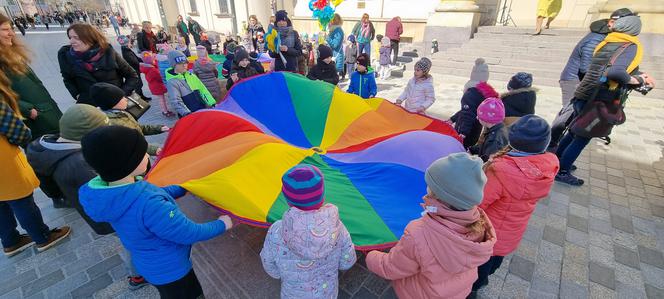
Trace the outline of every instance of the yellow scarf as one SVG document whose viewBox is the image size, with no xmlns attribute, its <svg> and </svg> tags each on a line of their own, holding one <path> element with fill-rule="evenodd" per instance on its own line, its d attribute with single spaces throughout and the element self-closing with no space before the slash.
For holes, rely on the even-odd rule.
<svg viewBox="0 0 664 299">
<path fill-rule="evenodd" d="M 634 43 L 637 47 L 637 52 L 635 57 L 627 69 L 627 73 L 630 73 L 639 66 L 642 61 L 643 57 L 643 48 L 641 43 L 637 36 L 633 36 L 628 34 L 616 32 L 613 32 L 608 34 L 604 40 L 598 44 L 594 51 L 594 55 L 595 54 L 608 43 Z"/>
</svg>

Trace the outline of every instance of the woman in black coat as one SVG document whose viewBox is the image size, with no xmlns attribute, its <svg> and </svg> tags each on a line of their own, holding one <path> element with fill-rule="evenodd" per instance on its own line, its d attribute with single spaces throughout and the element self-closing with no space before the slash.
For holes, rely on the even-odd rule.
<svg viewBox="0 0 664 299">
<path fill-rule="evenodd" d="M 276 13 L 275 20 L 275 27 L 280 35 L 281 43 L 280 49 L 276 49 L 282 54 L 277 53 L 270 51 L 269 55 L 275 59 L 275 71 L 282 71 L 297 72 L 298 68 L 298 57 L 302 55 L 302 45 L 300 41 L 298 32 L 293 29 L 292 23 L 288 17 L 286 11 L 281 10 Z M 285 59 L 286 61 L 285 65 L 281 58 L 281 54 Z"/>
<path fill-rule="evenodd" d="M 111 47 L 102 34 L 89 24 L 78 23 L 68 27 L 67 34 L 71 44 L 63 46 L 58 53 L 58 58 L 61 72 L 65 86 L 77 103 L 81 103 L 94 105 L 92 99 L 89 98 L 89 89 L 94 83 L 103 82 L 115 85 L 123 89 L 126 95 L 130 95 L 140 84 L 140 79 L 138 75 L 126 61 Z"/>
</svg>

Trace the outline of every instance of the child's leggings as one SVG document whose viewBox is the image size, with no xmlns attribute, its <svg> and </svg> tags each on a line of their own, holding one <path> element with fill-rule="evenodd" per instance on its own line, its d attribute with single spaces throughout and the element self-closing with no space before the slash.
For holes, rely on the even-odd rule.
<svg viewBox="0 0 664 299">
<path fill-rule="evenodd" d="M 478 267 L 478 279 L 474 283 L 471 290 L 475 291 L 489 284 L 488 277 L 496 271 L 501 265 L 504 258 L 503 256 L 492 256 L 487 262 L 482 265 Z"/>
<path fill-rule="evenodd" d="M 173 112 L 169 109 L 167 101 L 167 94 L 164 94 L 160 95 L 153 95 L 154 98 L 158 99 L 158 101 L 164 114 L 168 113 L 172 113 Z"/>
<path fill-rule="evenodd" d="M 390 70 L 389 65 L 380 65 L 380 69 L 379 74 L 381 79 L 385 79 L 389 77 L 391 73 L 390 74 Z"/>
</svg>

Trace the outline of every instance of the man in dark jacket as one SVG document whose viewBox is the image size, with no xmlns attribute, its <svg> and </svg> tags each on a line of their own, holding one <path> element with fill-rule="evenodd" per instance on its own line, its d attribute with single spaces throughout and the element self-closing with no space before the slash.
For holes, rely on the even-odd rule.
<svg viewBox="0 0 664 299">
<path fill-rule="evenodd" d="M 321 80 L 329 83 L 335 85 L 337 85 L 339 81 L 339 76 L 336 70 L 336 66 L 332 63 L 332 59 L 333 51 L 329 46 L 323 45 L 318 46 L 318 61 L 316 65 L 310 69 L 307 78 L 314 80 Z"/>
<path fill-rule="evenodd" d="M 189 32 L 191 33 L 194 39 L 196 45 L 199 45 L 201 40 L 201 36 L 200 36 L 204 31 L 203 27 L 196 21 L 191 17 L 189 17 L 191 16 L 187 17 L 188 25 Z"/>
</svg>

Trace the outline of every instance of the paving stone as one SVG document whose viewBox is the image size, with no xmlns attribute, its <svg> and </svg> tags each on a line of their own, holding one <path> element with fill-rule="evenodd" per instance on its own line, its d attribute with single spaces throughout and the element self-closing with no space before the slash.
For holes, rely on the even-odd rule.
<svg viewBox="0 0 664 299">
<path fill-rule="evenodd" d="M 560 287 L 560 298 L 579 299 L 585 299 L 589 297 L 589 292 L 588 287 L 576 283 L 567 279 L 562 279 Z"/>
<path fill-rule="evenodd" d="M 625 232 L 630 233 L 634 233 L 633 226 L 631 220 L 631 219 L 618 216 L 612 215 L 611 219 L 611 223 L 614 228 L 619 229 Z"/>
<path fill-rule="evenodd" d="M 534 262 L 522 257 L 518 255 L 514 255 L 511 260 L 509 267 L 509 272 L 521 278 L 526 281 L 530 281 L 534 272 L 535 264 Z"/>
<path fill-rule="evenodd" d="M 38 293 L 47 288 L 65 279 L 65 277 L 62 270 L 58 270 L 51 273 L 41 277 L 21 287 L 23 296 L 29 297 Z"/>
<path fill-rule="evenodd" d="M 79 259 L 67 265 L 62 268 L 65 274 L 65 275 L 69 276 L 79 272 L 84 271 L 90 267 L 98 263 L 102 259 L 99 253 L 95 251 L 87 251 L 79 253 Z"/>
<path fill-rule="evenodd" d="M 0 282 L 0 295 L 3 295 L 22 286 L 35 280 L 38 278 L 36 271 L 32 269 L 25 272 L 19 274 L 15 276 Z"/>
<path fill-rule="evenodd" d="M 607 198 L 609 194 L 605 191 L 607 190 L 602 190 L 603 192 L 607 194 L 603 197 L 601 198 L 597 196 L 592 196 L 590 197 L 590 201 L 591 205 L 597 207 L 605 209 L 608 209 L 610 206 L 610 204 Z"/>
<path fill-rule="evenodd" d="M 341 289 L 343 289 L 352 295 L 352 294 L 356 293 L 370 274 L 368 271 L 360 267 L 354 267 L 344 273 L 342 276 L 339 283 Z"/>
<path fill-rule="evenodd" d="M 648 299 L 659 299 L 664 298 L 664 289 L 661 289 L 648 284 L 645 284 L 645 288 L 646 294 Z"/>
<path fill-rule="evenodd" d="M 567 215 L 568 210 L 568 206 L 557 202 L 551 202 L 548 207 L 548 211 L 555 214 L 563 217 Z"/>
<path fill-rule="evenodd" d="M 378 298 L 378 296 L 377 296 L 364 287 L 363 287 L 358 290 L 358 291 L 352 298 L 362 299 L 367 298 L 367 299 Z"/>
<path fill-rule="evenodd" d="M 74 289 L 84 284 L 89 281 L 87 274 L 83 272 L 80 272 L 72 276 L 68 277 L 56 284 L 46 289 L 45 293 L 47 298 L 59 298 L 64 294 L 68 294 Z"/>
<path fill-rule="evenodd" d="M 614 230 L 610 222 L 604 220 L 598 219 L 591 217 L 588 222 L 590 234 L 591 236 L 596 232 L 607 235 L 612 235 Z"/>
<path fill-rule="evenodd" d="M 123 265 L 123 260 L 118 254 L 112 257 L 104 260 L 90 267 L 86 271 L 91 279 L 93 279 L 102 274 L 109 272 L 113 268 L 119 265 Z"/>
<path fill-rule="evenodd" d="M 589 208 L 585 206 L 583 206 L 573 202 L 571 202 L 569 206 L 569 214 L 578 216 L 583 218 L 586 219 L 589 217 Z"/>
<path fill-rule="evenodd" d="M 543 236 L 544 230 L 542 227 L 536 227 L 532 225 L 529 225 L 526 230 L 523 237 L 523 240 L 527 240 L 535 243 L 539 243 Z"/>
<path fill-rule="evenodd" d="M 589 207 L 590 205 L 590 201 L 589 197 L 585 196 L 577 195 L 573 195 L 575 196 L 570 197 L 570 202 L 585 207 Z"/>
<path fill-rule="evenodd" d="M 581 264 L 587 264 L 588 258 L 587 249 L 583 247 L 570 243 L 566 243 L 564 250 L 564 261 L 571 262 Z"/>
<path fill-rule="evenodd" d="M 641 262 L 640 266 L 642 275 L 645 282 L 646 283 L 661 289 L 664 289 L 664 270 Z"/>
<path fill-rule="evenodd" d="M 664 218 L 664 206 L 651 204 L 650 207 L 653 215 L 662 218 Z"/>
<path fill-rule="evenodd" d="M 557 229 L 547 225 L 544 230 L 543 237 L 543 239 L 550 242 L 560 246 L 563 246 L 565 241 L 565 232 L 562 230 Z"/>
<path fill-rule="evenodd" d="M 527 297 L 529 289 L 529 283 L 521 278 L 517 276 L 512 274 L 508 274 L 505 280 L 500 297 L 511 298 L 523 298 Z"/>
<path fill-rule="evenodd" d="M 616 262 L 632 267 L 639 270 L 639 257 L 637 253 L 624 247 L 620 246 L 614 245 L 613 250 L 614 248 L 614 254 Z"/>
<path fill-rule="evenodd" d="M 609 210 L 591 205 L 589 208 L 589 216 L 593 218 L 601 220 L 610 221 L 610 214 Z"/>
<path fill-rule="evenodd" d="M 398 299 L 398 298 L 394 290 L 390 287 L 381 295 L 380 299 Z"/>
<path fill-rule="evenodd" d="M 640 270 L 625 265 L 619 264 L 615 264 L 615 275 L 616 281 L 635 288 L 642 289 L 644 285 L 644 281 Z"/>
<path fill-rule="evenodd" d="M 78 258 L 74 252 L 69 252 L 69 253 L 62 255 L 52 259 L 48 262 L 38 267 L 38 273 L 41 275 L 45 275 L 59 269 L 63 266 L 70 263 L 75 262 Z"/>
<path fill-rule="evenodd" d="M 103 274 L 73 290 L 71 293 L 72 297 L 77 298 L 89 297 L 99 290 L 103 289 L 109 285 L 113 282 L 109 274 Z"/>
<path fill-rule="evenodd" d="M 619 245 L 635 251 L 637 250 L 637 242 L 635 238 L 634 239 L 634 234 L 627 233 L 620 230 L 615 230 L 614 232 L 613 239 L 612 237 L 614 245 Z"/>
<path fill-rule="evenodd" d="M 615 276 L 614 269 L 605 266 L 595 262 L 590 261 L 589 266 L 589 280 L 596 283 L 600 284 L 610 289 L 615 289 Z"/>
<path fill-rule="evenodd" d="M 567 217 L 567 226 L 583 232 L 586 233 L 588 232 L 588 222 L 586 218 L 583 218 L 579 216 L 571 214 L 570 213 Z"/>
<path fill-rule="evenodd" d="M 389 281 L 386 280 L 379 277 L 375 275 L 371 275 L 365 282 L 363 288 L 365 288 L 370 291 L 373 295 L 379 296 L 385 292 L 385 291 L 390 285 Z"/>
<path fill-rule="evenodd" d="M 647 264 L 663 269 L 664 269 L 664 257 L 662 252 L 655 250 L 642 246 L 638 246 L 638 250 L 640 261 Z"/>
<path fill-rule="evenodd" d="M 559 291 L 560 285 L 558 281 L 554 281 L 535 275 L 532 280 L 530 288 L 530 292 L 529 297 L 545 297 L 549 296 L 557 297 Z M 533 296 L 535 291 L 537 296 Z"/>
<path fill-rule="evenodd" d="M 645 290 L 642 285 L 638 287 L 620 282 L 616 282 L 616 298 L 621 299 L 646 299 L 647 297 Z"/>
<path fill-rule="evenodd" d="M 589 260 L 598 263 L 608 266 L 613 267 L 615 263 L 614 256 L 612 252 L 612 247 L 599 247 L 592 245 L 588 249 L 589 255 Z"/>
</svg>

